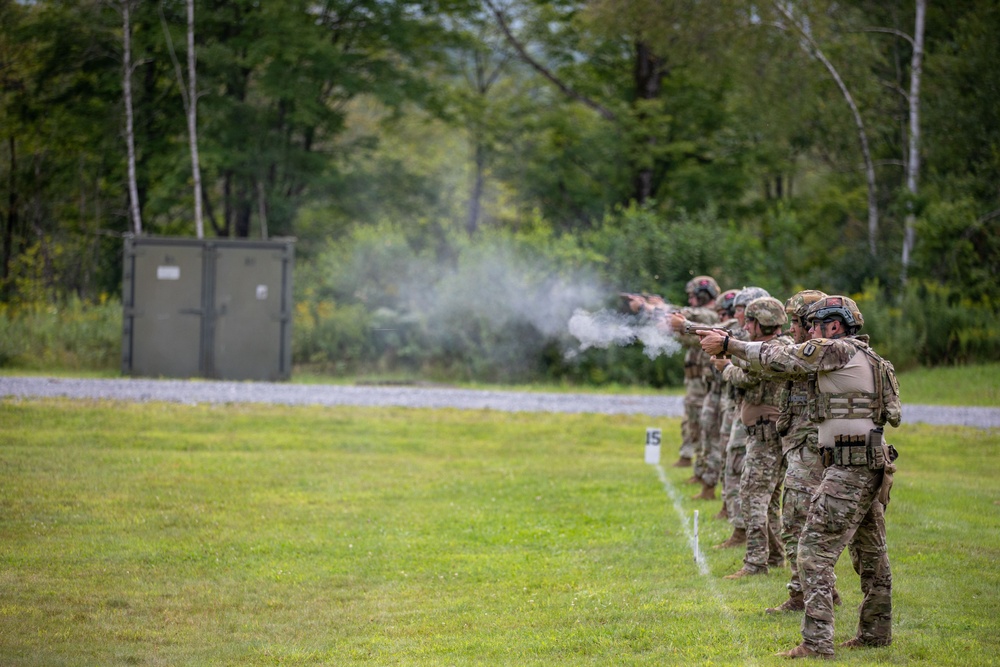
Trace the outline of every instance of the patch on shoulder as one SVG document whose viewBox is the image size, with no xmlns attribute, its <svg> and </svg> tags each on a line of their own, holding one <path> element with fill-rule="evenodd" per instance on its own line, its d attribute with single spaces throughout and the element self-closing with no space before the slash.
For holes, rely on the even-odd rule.
<svg viewBox="0 0 1000 667">
<path fill-rule="evenodd" d="M 798 348 L 797 355 L 799 358 L 807 360 L 813 360 L 820 356 L 823 350 L 831 341 L 824 339 L 815 339 L 807 342 Z"/>
</svg>

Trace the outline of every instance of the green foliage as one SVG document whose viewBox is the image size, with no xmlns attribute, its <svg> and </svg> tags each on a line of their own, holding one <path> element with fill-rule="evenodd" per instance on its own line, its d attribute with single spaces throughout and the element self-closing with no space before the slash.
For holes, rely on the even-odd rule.
<svg viewBox="0 0 1000 667">
<path fill-rule="evenodd" d="M 868 256 L 867 192 L 854 118 L 830 75 L 770 6 L 717 3 L 518 0 L 502 4 L 513 36 L 547 73 L 526 62 L 481 2 L 353 1 L 265 3 L 240 0 L 198 6 L 195 24 L 200 151 L 209 237 L 263 233 L 297 236 L 305 319 L 295 358 L 335 367 L 405 367 L 415 372 L 445 369 L 459 376 L 650 377 L 627 352 L 621 370 L 595 361 L 593 372 L 566 362 L 563 347 L 539 323 L 480 310 L 435 313 L 448 329 L 434 336 L 418 291 L 433 289 L 458 300 L 464 286 L 490 282 L 490 247 L 501 237 L 501 260 L 524 270 L 523 282 L 492 281 L 522 295 L 538 295 L 552 279 L 598 275 L 607 295 L 619 289 L 659 292 L 677 302 L 682 284 L 695 273 L 711 273 L 726 287 L 756 283 L 783 297 L 803 287 L 854 295 L 878 283 L 873 321 L 895 322 L 891 307 L 936 312 L 934 321 L 884 329 L 905 364 L 992 358 L 990 318 L 1000 302 L 1000 228 L 997 57 L 1000 10 L 989 0 L 964 0 L 928 10 L 922 102 L 921 169 L 916 194 L 905 186 L 907 104 L 896 91 L 908 89 L 913 3 L 816 2 L 793 7 L 850 90 L 866 129 L 875 166 L 880 220 L 877 257 Z M 90 301 L 121 290 L 121 234 L 129 228 L 122 108 L 122 21 L 120 2 L 0 2 L 0 271 L 4 304 L 60 303 L 71 294 Z M 132 44 L 137 186 L 147 234 L 191 235 L 193 201 L 185 113 L 173 57 L 187 61 L 184 2 L 135 3 Z M 904 287 L 901 251 L 905 220 L 909 213 L 917 215 L 916 240 Z M 530 351 L 507 347 L 508 339 L 532 341 Z"/>
<path fill-rule="evenodd" d="M 87 303 L 74 296 L 59 302 L 47 300 L 13 306 L 0 303 L 0 367 L 15 367 L 30 370 L 104 370 L 121 367 L 122 309 L 120 300 L 104 297 L 97 303 Z"/>
<path fill-rule="evenodd" d="M 984 297 L 972 298 L 955 293 L 939 284 L 924 283 L 910 285 L 896 306 L 879 289 L 877 284 L 869 284 L 863 294 L 858 295 L 857 302 L 865 318 L 863 333 L 869 333 L 876 348 L 900 370 L 922 366 L 967 364 L 971 362 L 1000 359 L 1000 305 Z"/>
<path fill-rule="evenodd" d="M 713 275 L 724 289 L 754 282 L 766 286 L 772 284 L 772 280 L 760 280 L 763 269 L 759 241 L 735 226 L 718 219 L 715 211 L 709 210 L 693 215 L 681 210 L 665 214 L 659 211 L 655 204 L 618 209 L 605 217 L 600 227 L 584 237 L 584 242 L 603 257 L 601 269 L 607 281 L 622 290 L 660 294 L 673 303 L 687 305 L 683 287 L 693 276 L 703 274 Z"/>
</svg>

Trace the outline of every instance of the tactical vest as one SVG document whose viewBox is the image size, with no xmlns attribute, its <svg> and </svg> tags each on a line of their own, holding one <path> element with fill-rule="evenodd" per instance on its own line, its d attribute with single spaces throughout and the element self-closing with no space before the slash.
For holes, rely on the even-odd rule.
<svg viewBox="0 0 1000 667">
<path fill-rule="evenodd" d="M 897 427 L 903 414 L 899 399 L 899 388 L 895 370 L 890 363 L 878 355 L 863 341 L 853 338 L 844 338 L 843 341 L 851 344 L 857 352 L 842 369 L 823 377 L 810 376 L 807 383 L 807 397 L 810 419 L 821 423 L 827 420 L 865 420 L 875 426 L 882 426 L 887 423 Z M 859 429 L 851 427 L 852 432 Z"/>
</svg>

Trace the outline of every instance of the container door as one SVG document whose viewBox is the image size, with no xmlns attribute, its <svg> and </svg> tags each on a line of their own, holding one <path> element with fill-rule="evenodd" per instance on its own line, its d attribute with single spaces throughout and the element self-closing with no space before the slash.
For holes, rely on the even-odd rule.
<svg viewBox="0 0 1000 667">
<path fill-rule="evenodd" d="M 130 374 L 138 376 L 191 377 L 201 375 L 203 308 L 203 248 L 196 246 L 160 246 L 141 244 L 135 245 L 131 282 L 132 290 L 131 309 L 125 314 L 131 325 L 131 331 L 126 330 L 126 343 L 131 353 Z"/>
<path fill-rule="evenodd" d="M 237 380 L 266 380 L 275 381 L 287 379 L 290 371 L 283 367 L 282 351 L 286 344 L 283 338 L 286 306 L 285 302 L 286 254 L 282 248 L 226 246 L 221 244 L 215 247 L 214 296 L 215 315 L 212 353 L 209 376 Z"/>
</svg>

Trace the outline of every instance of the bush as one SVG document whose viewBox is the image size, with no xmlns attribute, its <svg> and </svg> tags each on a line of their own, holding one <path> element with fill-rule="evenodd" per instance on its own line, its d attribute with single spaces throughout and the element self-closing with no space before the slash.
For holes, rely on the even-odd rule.
<svg viewBox="0 0 1000 667">
<path fill-rule="evenodd" d="M 317 365 L 333 372 L 400 374 L 468 381 L 528 382 L 542 379 L 596 384 L 679 384 L 682 378 L 682 361 L 664 358 L 651 362 L 638 347 L 573 353 L 580 343 L 568 335 L 567 324 L 576 309 L 596 310 L 617 306 L 615 292 L 595 276 L 601 256 L 585 249 L 573 236 L 558 236 L 538 220 L 517 233 L 484 231 L 474 241 L 462 240 L 448 248 L 444 258 L 411 248 L 402 231 L 389 226 L 355 232 L 352 236 L 327 248 L 296 280 L 298 299 L 294 339 L 294 362 Z"/>
<path fill-rule="evenodd" d="M 8 305 L 0 306 L 0 365 L 35 370 L 117 370 L 121 365 L 122 307 L 119 300 L 103 297 L 96 303 L 89 303 L 74 296 L 56 303 L 23 303 L 15 307 Z"/>
<path fill-rule="evenodd" d="M 978 300 L 968 299 L 934 282 L 912 283 L 895 305 L 885 296 L 877 283 L 870 283 L 856 299 L 865 319 L 864 332 L 870 335 L 874 347 L 900 370 L 921 366 L 951 365 L 1000 360 L 1000 320 L 998 316 L 998 306 L 985 297 Z"/>
</svg>

